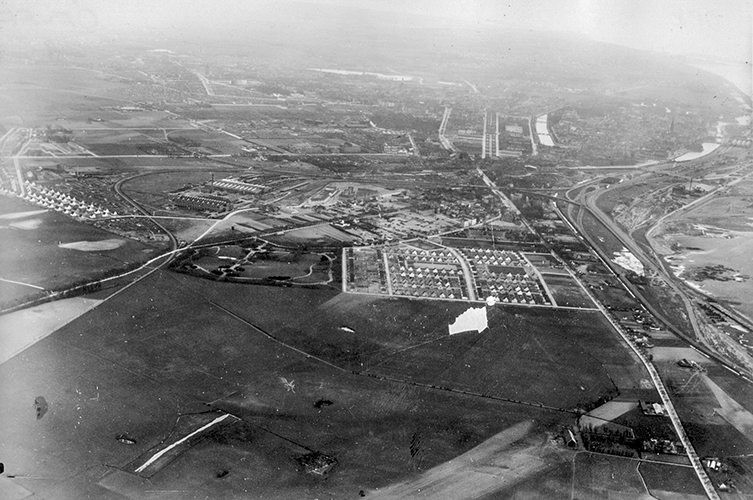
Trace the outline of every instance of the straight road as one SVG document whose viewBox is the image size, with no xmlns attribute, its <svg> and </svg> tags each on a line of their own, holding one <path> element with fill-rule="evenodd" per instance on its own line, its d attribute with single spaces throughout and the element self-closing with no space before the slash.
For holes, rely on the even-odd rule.
<svg viewBox="0 0 753 500">
<path fill-rule="evenodd" d="M 701 484 L 710 500 L 719 500 L 719 497 L 698 456 L 686 433 L 666 388 L 651 360 L 632 342 L 620 325 L 593 295 L 587 287 L 581 286 L 582 290 L 589 296 L 612 326 L 619 334 L 644 365 L 651 378 L 653 384 L 660 396 L 677 435 L 681 442 Z M 555 205 L 556 210 L 561 218 L 580 239 L 590 247 L 594 246 L 584 240 L 581 231 L 577 230 Z M 602 262 L 610 269 L 612 268 L 602 258 Z M 580 281 L 577 276 L 573 276 L 576 280 Z"/>
<path fill-rule="evenodd" d="M 451 114 L 452 108 L 447 106 L 444 111 L 443 117 L 438 131 L 439 139 L 443 147 L 447 150 L 453 152 L 455 151 L 455 149 L 451 142 L 445 137 L 446 128 Z"/>
<path fill-rule="evenodd" d="M 601 211 L 596 204 L 598 197 L 606 191 L 598 188 L 590 193 L 582 193 L 581 199 L 584 207 L 595 217 L 634 255 L 639 259 L 646 268 L 657 274 L 682 301 L 693 332 L 686 332 L 676 326 L 663 314 L 648 301 L 643 299 L 640 290 L 621 275 L 620 278 L 635 296 L 641 297 L 641 301 L 650 312 L 661 321 L 667 325 L 670 330 L 686 340 L 721 364 L 739 374 L 747 371 L 747 370 L 717 353 L 704 342 L 705 336 L 696 316 L 696 311 L 689 294 L 676 281 L 652 253 L 648 254 L 645 249 Z M 598 251 L 598 245 L 592 243 L 590 246 Z M 743 180 L 746 176 L 738 179 L 735 183 Z M 701 200 L 694 201 L 694 207 Z M 703 201 L 707 201 L 711 198 L 704 197 Z M 607 263 L 608 267 L 612 268 L 611 264 Z M 569 197 L 570 191 L 565 195 Z"/>
</svg>

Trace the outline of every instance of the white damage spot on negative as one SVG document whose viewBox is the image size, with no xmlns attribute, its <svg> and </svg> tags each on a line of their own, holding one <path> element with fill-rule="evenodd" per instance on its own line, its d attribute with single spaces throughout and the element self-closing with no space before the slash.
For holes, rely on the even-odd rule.
<svg viewBox="0 0 753 500">
<path fill-rule="evenodd" d="M 455 321 L 449 325 L 449 334 L 453 335 L 458 333 L 474 331 L 481 332 L 488 328 L 488 324 L 487 311 L 486 307 L 483 306 L 478 308 L 472 307 L 457 317 Z"/>
</svg>

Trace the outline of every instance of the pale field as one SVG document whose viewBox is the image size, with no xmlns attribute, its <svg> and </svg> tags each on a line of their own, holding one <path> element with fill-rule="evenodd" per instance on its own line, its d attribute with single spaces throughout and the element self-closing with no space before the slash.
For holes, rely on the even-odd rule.
<svg viewBox="0 0 753 500">
<path fill-rule="evenodd" d="M 603 425 L 609 421 L 613 420 L 636 407 L 638 403 L 634 401 L 610 401 L 594 409 L 581 419 L 581 425 L 589 424 L 595 427 Z"/>
<path fill-rule="evenodd" d="M 356 238 L 335 228 L 328 225 L 321 225 L 314 227 L 307 227 L 286 231 L 285 234 L 286 239 L 295 240 L 302 240 L 331 239 L 337 241 L 354 241 Z"/>
<path fill-rule="evenodd" d="M 698 248 L 703 249 L 683 252 L 684 259 L 674 262 L 685 266 L 686 272 L 708 266 L 722 265 L 746 276 L 753 276 L 753 232 L 730 231 L 731 239 L 710 237 L 677 235 L 670 238 L 686 248 Z M 749 318 L 753 318 L 753 294 L 750 293 L 752 284 L 749 278 L 742 281 L 728 281 L 706 280 L 699 282 L 692 282 L 701 288 L 705 292 L 717 298 L 735 303 L 734 308 Z"/>
<path fill-rule="evenodd" d="M 713 393 L 719 403 L 720 407 L 715 409 L 722 417 L 751 441 L 753 441 L 753 415 L 736 401 L 729 396 L 724 390 L 711 380 L 704 374 L 701 375 L 709 388 Z"/>
<path fill-rule="evenodd" d="M 106 239 L 108 240 L 90 241 L 81 241 L 66 243 L 57 245 L 61 248 L 72 249 L 80 251 L 103 251 L 112 250 L 118 248 L 124 244 L 126 240 L 118 239 Z"/>
<path fill-rule="evenodd" d="M 0 365 L 11 358 L 96 306 L 103 301 L 78 297 L 55 301 L 0 316 L 0 330 L 3 334 L 0 338 Z"/>
<path fill-rule="evenodd" d="M 685 359 L 694 361 L 700 364 L 711 364 L 711 361 L 696 350 L 689 347 L 656 347 L 651 350 L 654 360 L 658 362 L 662 362 L 666 361 L 671 362 L 677 362 L 684 358 Z"/>
<path fill-rule="evenodd" d="M 512 446 L 518 441 L 525 437 L 532 426 L 532 422 L 521 422 L 501 432 L 462 455 L 429 470 L 414 478 L 369 493 L 368 498 L 379 500 L 412 498 L 441 499 L 471 499 L 482 498 L 495 492 L 508 491 L 515 485 L 546 467 L 546 461 L 541 455 L 541 446 Z"/>
</svg>

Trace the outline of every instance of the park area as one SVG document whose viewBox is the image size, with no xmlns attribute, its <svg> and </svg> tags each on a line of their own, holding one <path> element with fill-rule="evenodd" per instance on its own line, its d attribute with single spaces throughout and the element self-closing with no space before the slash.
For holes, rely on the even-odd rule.
<svg viewBox="0 0 753 500">
<path fill-rule="evenodd" d="M 175 264 L 174 269 L 201 277 L 222 278 L 241 283 L 247 283 L 328 284 L 332 282 L 332 263 L 335 257 L 326 253 L 316 253 L 305 251 L 301 248 L 287 249 L 272 246 L 263 244 L 245 246 L 241 244 L 212 246 L 189 250 Z"/>
</svg>

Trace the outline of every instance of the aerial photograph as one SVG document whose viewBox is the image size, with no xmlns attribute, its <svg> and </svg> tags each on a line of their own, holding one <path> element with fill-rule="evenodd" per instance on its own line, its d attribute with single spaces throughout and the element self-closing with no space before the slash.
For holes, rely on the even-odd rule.
<svg viewBox="0 0 753 500">
<path fill-rule="evenodd" d="M 424 499 L 453 500 L 753 500 L 753 3 L 745 0 L 0 0 L 0 500 Z"/>
</svg>

